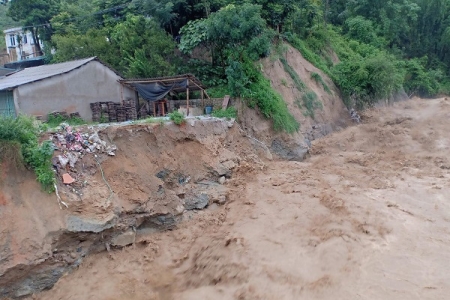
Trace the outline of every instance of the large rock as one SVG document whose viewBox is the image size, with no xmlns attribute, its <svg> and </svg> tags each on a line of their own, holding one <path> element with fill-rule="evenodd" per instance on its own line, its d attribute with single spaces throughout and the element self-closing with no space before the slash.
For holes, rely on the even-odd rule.
<svg viewBox="0 0 450 300">
<path fill-rule="evenodd" d="M 284 142 L 280 139 L 276 139 L 272 141 L 271 150 L 280 157 L 287 160 L 296 161 L 303 161 L 305 158 L 308 152 L 307 148 L 297 144 L 291 145 L 288 144 Z"/>
<path fill-rule="evenodd" d="M 84 218 L 79 216 L 73 215 L 69 215 L 67 218 L 67 229 L 72 232 L 92 232 L 97 233 L 113 227 L 115 223 L 117 216 L 111 212 L 106 217 L 102 219 Z"/>
<path fill-rule="evenodd" d="M 124 247 L 135 243 L 136 233 L 132 230 L 131 229 L 113 238 L 111 242 L 111 245 L 120 247 Z"/>
<path fill-rule="evenodd" d="M 209 196 L 206 194 L 200 193 L 202 194 L 193 194 L 188 197 L 185 198 L 185 209 L 188 210 L 199 209 L 203 209 L 208 206 L 209 202 Z"/>
</svg>

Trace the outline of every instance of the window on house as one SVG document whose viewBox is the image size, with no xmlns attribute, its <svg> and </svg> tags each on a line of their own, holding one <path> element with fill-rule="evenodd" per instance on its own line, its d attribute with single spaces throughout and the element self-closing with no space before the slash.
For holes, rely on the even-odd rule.
<svg viewBox="0 0 450 300">
<path fill-rule="evenodd" d="M 22 44 L 27 44 L 28 43 L 27 39 L 27 35 L 25 33 L 22 38 Z"/>
<path fill-rule="evenodd" d="M 16 44 L 15 36 L 14 34 L 10 34 L 10 46 L 15 46 Z"/>
</svg>

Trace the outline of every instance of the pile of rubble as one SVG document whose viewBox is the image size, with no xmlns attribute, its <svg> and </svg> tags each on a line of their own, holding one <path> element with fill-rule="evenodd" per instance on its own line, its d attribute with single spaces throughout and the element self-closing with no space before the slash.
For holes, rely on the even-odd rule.
<svg viewBox="0 0 450 300">
<path fill-rule="evenodd" d="M 76 181 L 73 177 L 69 175 L 69 171 L 75 171 L 75 165 L 84 155 L 91 153 L 105 153 L 110 156 L 114 156 L 117 149 L 115 145 L 107 143 L 100 138 L 97 131 L 95 131 L 93 127 L 88 127 L 88 132 L 83 132 L 78 128 L 74 130 L 68 123 L 61 123 L 56 133 L 52 134 L 51 139 L 55 150 L 60 152 L 60 154 L 54 157 L 52 162 L 53 166 L 62 177 L 64 183 L 69 184 Z"/>
</svg>

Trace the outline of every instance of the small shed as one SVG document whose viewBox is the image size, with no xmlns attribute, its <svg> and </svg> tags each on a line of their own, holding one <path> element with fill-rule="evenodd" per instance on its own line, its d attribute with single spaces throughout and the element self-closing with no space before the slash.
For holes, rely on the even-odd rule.
<svg viewBox="0 0 450 300">
<path fill-rule="evenodd" d="M 138 109 L 140 115 L 147 114 L 157 116 L 165 115 L 165 113 L 173 111 L 177 109 L 182 111 L 186 116 L 202 114 L 206 105 L 211 105 L 212 100 L 206 92 L 206 88 L 201 81 L 191 74 L 184 74 L 168 77 L 145 78 L 133 79 L 126 79 L 120 80 L 120 83 L 129 88 L 134 89 L 145 102 L 140 105 Z M 190 93 L 200 91 L 200 98 L 194 99 Z"/>
<path fill-rule="evenodd" d="M 27 68 L 0 78 L 0 115 L 15 116 L 20 113 L 30 115 L 39 116 L 44 118 L 49 114 L 54 112 L 77 113 L 86 121 L 92 121 L 91 103 L 102 102 L 115 102 L 122 103 L 125 99 L 136 100 L 136 94 L 133 89 L 122 86 L 119 82 L 122 77 L 95 57 L 61 63 Z"/>
</svg>

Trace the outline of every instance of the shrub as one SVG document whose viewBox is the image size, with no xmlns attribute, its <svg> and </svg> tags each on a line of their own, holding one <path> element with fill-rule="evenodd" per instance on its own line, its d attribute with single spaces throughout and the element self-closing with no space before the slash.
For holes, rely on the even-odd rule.
<svg viewBox="0 0 450 300">
<path fill-rule="evenodd" d="M 86 124 L 86 120 L 85 122 L 82 118 L 76 117 L 65 117 L 61 115 L 56 115 L 49 114 L 47 117 L 47 122 L 48 126 L 52 128 L 56 127 L 62 123 L 64 122 L 69 124 L 70 125 L 79 125 Z"/>
<path fill-rule="evenodd" d="M 237 116 L 237 111 L 235 107 L 230 107 L 224 110 L 223 109 L 215 110 L 212 112 L 212 116 L 218 118 L 228 118 L 226 119 L 236 118 Z"/>
<path fill-rule="evenodd" d="M 334 69 L 336 81 L 345 97 L 346 105 L 349 107 L 355 105 L 359 108 L 372 105 L 377 101 L 383 99 L 387 99 L 402 87 L 404 79 L 404 70 L 398 67 L 398 62 L 394 57 L 382 52 L 380 52 L 375 55 L 368 57 L 354 57 L 354 59 L 348 60 L 337 65 Z M 355 103 L 349 103 L 351 98 L 355 99 Z"/>
<path fill-rule="evenodd" d="M 172 112 L 174 113 L 169 113 L 169 117 L 171 121 L 173 121 L 176 125 L 180 125 L 184 123 L 185 122 L 185 118 L 183 114 L 177 111 Z"/>
<path fill-rule="evenodd" d="M 8 159 L 8 155 L 7 152 L 11 153 L 12 151 L 20 149 L 20 155 L 14 155 L 16 163 L 22 160 L 25 164 L 33 169 L 37 177 L 37 181 L 41 183 L 42 187 L 47 191 L 51 193 L 54 189 L 55 176 L 52 167 L 51 160 L 53 153 L 53 145 L 48 141 L 41 144 L 38 143 L 39 129 L 35 122 L 32 118 L 21 115 L 16 118 L 8 118 L 0 117 L 0 145 L 6 150 L 4 152 L 2 148 L 3 155 L 0 159 Z"/>
<path fill-rule="evenodd" d="M 404 87 L 407 93 L 411 95 L 415 94 L 421 96 L 433 96 L 437 94 L 440 90 L 440 86 L 439 82 L 442 76 L 439 71 L 431 70 L 426 70 L 426 62 L 427 58 L 425 56 L 423 59 L 419 59 L 415 58 L 408 61 L 401 62 L 406 71 Z"/>
<path fill-rule="evenodd" d="M 270 81 L 263 76 L 260 71 L 256 69 L 252 62 L 248 60 L 242 63 L 238 62 L 232 62 L 227 70 L 229 89 L 233 92 L 232 95 L 241 97 L 246 100 L 247 105 L 252 108 L 258 107 L 259 109 L 266 118 L 272 119 L 274 129 L 277 131 L 285 131 L 288 133 L 292 133 L 299 130 L 299 124 L 290 112 L 282 97 L 270 86 Z"/>
</svg>

